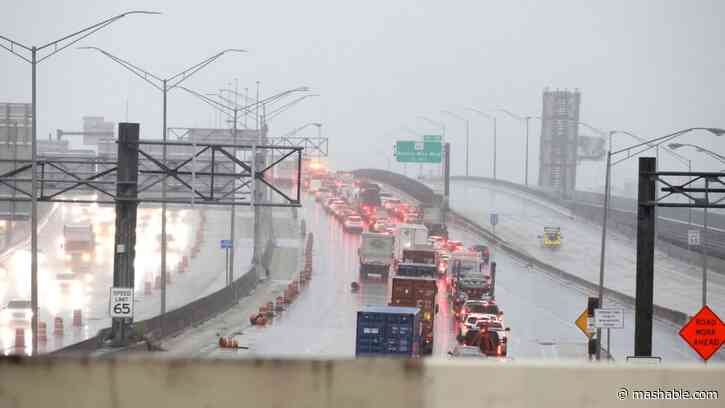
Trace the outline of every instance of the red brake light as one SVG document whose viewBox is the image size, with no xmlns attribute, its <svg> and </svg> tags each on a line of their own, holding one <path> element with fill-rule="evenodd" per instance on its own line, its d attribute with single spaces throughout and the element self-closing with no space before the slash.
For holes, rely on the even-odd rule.
<svg viewBox="0 0 725 408">
<path fill-rule="evenodd" d="M 497 347 L 497 355 L 500 355 L 498 356 L 502 355 L 502 347 L 503 346 L 499 345 Z"/>
</svg>

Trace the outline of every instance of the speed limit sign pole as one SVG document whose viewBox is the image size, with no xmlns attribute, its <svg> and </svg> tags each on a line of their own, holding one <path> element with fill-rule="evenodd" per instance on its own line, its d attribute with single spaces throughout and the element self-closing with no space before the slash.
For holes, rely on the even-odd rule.
<svg viewBox="0 0 725 408">
<path fill-rule="evenodd" d="M 111 346 L 122 346 L 127 344 L 131 333 L 130 326 L 133 321 L 133 297 L 135 273 L 134 266 L 136 235 L 135 229 L 137 214 L 137 206 L 138 156 L 137 144 L 139 140 L 139 123 L 119 123 L 117 178 L 117 197 L 115 206 L 116 212 L 113 285 L 111 289 L 109 305 L 110 309 L 109 313 L 112 318 Z"/>
</svg>

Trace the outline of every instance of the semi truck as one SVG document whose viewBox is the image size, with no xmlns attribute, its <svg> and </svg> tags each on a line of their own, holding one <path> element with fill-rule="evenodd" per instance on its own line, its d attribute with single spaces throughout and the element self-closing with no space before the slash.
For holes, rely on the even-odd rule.
<svg viewBox="0 0 725 408">
<path fill-rule="evenodd" d="M 437 206 L 421 207 L 423 225 L 425 225 L 428 229 L 429 235 L 434 236 L 440 236 L 448 240 L 448 230 L 446 224 L 443 210 Z"/>
<path fill-rule="evenodd" d="M 420 309 L 411 307 L 374 306 L 367 306 L 357 312 L 357 319 L 355 353 L 355 357 L 403 357 L 412 358 L 420 356 L 421 348 L 421 326 Z"/>
<path fill-rule="evenodd" d="M 424 245 L 428 244 L 428 231 L 425 226 L 416 224 L 398 224 L 395 230 L 395 256 L 396 260 L 400 261 L 403 249 L 411 249 L 417 245 Z"/>
<path fill-rule="evenodd" d="M 367 279 L 369 273 L 378 274 L 386 281 L 393 261 L 394 238 L 387 234 L 363 232 L 361 239 L 361 245 L 358 251 L 360 266 L 359 272 L 361 279 Z"/>
<path fill-rule="evenodd" d="M 423 276 L 436 278 L 438 273 L 438 253 L 432 245 L 427 244 L 423 245 L 416 245 L 412 248 L 403 249 L 401 256 L 396 265 L 396 271 L 400 274 L 411 276 Z"/>
<path fill-rule="evenodd" d="M 432 354 L 434 341 L 434 327 L 435 315 L 438 310 L 436 305 L 437 285 L 436 279 L 428 276 L 407 276 L 396 273 L 392 279 L 390 302 L 390 306 L 399 306 L 416 308 L 420 310 L 420 323 L 421 329 L 420 350 L 421 354 Z"/>
<path fill-rule="evenodd" d="M 448 271 L 446 276 L 446 280 L 448 284 L 449 294 L 452 301 L 454 311 L 458 311 L 466 300 L 479 300 L 490 294 L 491 288 L 491 283 L 490 276 L 485 274 L 485 265 L 479 253 L 475 252 L 458 252 L 452 253 L 448 265 Z"/>
<path fill-rule="evenodd" d="M 85 272 L 89 271 L 95 258 L 95 235 L 92 224 L 85 224 L 65 224 L 63 231 L 63 247 L 65 254 L 65 266 L 75 272 Z"/>
</svg>

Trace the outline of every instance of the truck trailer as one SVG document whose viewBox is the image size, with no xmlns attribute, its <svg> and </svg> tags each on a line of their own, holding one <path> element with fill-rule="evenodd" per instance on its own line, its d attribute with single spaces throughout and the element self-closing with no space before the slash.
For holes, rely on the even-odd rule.
<svg viewBox="0 0 725 408">
<path fill-rule="evenodd" d="M 421 329 L 420 312 L 418 308 L 408 307 L 378 306 L 368 306 L 357 312 L 357 319 L 355 353 L 355 357 L 419 357 L 420 353 Z"/>
<path fill-rule="evenodd" d="M 434 322 L 437 311 L 436 303 L 437 287 L 436 278 L 426 277 L 404 276 L 396 274 L 392 279 L 390 302 L 390 306 L 399 306 L 416 308 L 420 310 L 421 340 L 420 339 L 421 354 L 432 354 L 433 350 L 434 332 Z"/>
<path fill-rule="evenodd" d="M 390 268 L 393 263 L 393 250 L 394 238 L 387 234 L 363 232 L 361 239 L 361 245 L 358 251 L 360 266 L 359 272 L 361 279 L 367 279 L 369 273 L 378 274 L 386 281 L 389 274 Z"/>
<path fill-rule="evenodd" d="M 95 258 L 95 235 L 92 224 L 65 224 L 63 231 L 63 247 L 65 255 L 65 266 L 75 272 L 86 272 L 90 270 Z"/>
</svg>

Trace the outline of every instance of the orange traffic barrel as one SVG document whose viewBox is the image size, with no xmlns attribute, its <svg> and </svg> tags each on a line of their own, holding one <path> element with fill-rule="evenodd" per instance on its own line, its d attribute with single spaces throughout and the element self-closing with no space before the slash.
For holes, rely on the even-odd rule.
<svg viewBox="0 0 725 408">
<path fill-rule="evenodd" d="M 47 341 L 47 326 L 45 322 L 39 321 L 38 324 L 38 333 L 37 338 L 38 336 L 38 341 L 42 343 L 46 343 Z"/>
<path fill-rule="evenodd" d="M 75 309 L 73 312 L 73 325 L 74 327 L 78 327 L 82 326 L 82 313 L 81 309 Z"/>
<path fill-rule="evenodd" d="M 62 317 L 55 317 L 54 322 L 54 335 L 57 336 L 63 336 L 64 334 L 64 330 L 63 321 Z"/>
<path fill-rule="evenodd" d="M 22 328 L 17 328 L 15 332 L 15 350 L 17 351 L 21 351 L 25 349 L 25 336 L 24 329 Z"/>
</svg>

